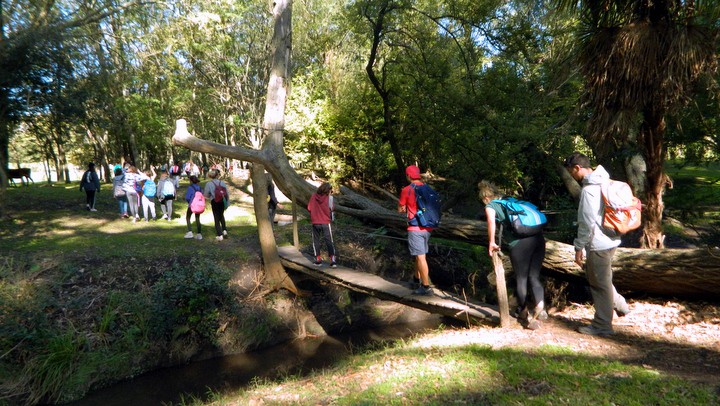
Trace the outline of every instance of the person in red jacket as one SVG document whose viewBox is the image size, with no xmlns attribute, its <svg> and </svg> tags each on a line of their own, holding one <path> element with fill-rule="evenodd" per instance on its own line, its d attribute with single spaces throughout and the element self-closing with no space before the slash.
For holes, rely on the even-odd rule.
<svg viewBox="0 0 720 406">
<path fill-rule="evenodd" d="M 332 188 L 329 183 L 324 183 L 319 186 L 317 190 L 310 199 L 307 208 L 310 213 L 310 217 L 312 225 L 312 239 L 313 251 L 315 258 L 314 265 L 323 265 L 322 257 L 320 254 L 320 242 L 324 241 L 326 245 L 330 259 L 330 265 L 333 269 L 337 267 L 336 254 L 332 236 L 331 223 L 333 219 L 334 204 L 331 196 Z"/>
<path fill-rule="evenodd" d="M 423 185 L 419 167 L 415 165 L 411 165 L 406 168 L 406 177 L 410 184 L 401 190 L 398 206 L 398 212 L 407 214 L 408 224 L 408 245 L 410 253 L 415 259 L 415 273 L 412 293 L 416 295 L 424 295 L 431 296 L 434 294 L 433 290 L 430 286 L 429 273 L 429 269 L 426 257 L 429 247 L 429 240 L 433 229 L 428 227 L 424 227 L 417 225 L 411 225 L 410 221 L 414 218 L 417 212 L 417 206 L 414 188 Z"/>
</svg>

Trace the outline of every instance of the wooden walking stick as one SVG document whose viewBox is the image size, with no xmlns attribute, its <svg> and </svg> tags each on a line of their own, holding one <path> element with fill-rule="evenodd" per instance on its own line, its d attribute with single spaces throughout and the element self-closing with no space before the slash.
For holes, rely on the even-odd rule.
<svg viewBox="0 0 720 406">
<path fill-rule="evenodd" d="M 492 257 L 496 281 L 496 286 L 499 305 L 500 321 L 500 326 L 504 328 L 509 326 L 511 322 L 510 316 L 505 277 L 505 272 L 502 260 L 502 252 L 498 250 L 493 253 Z M 498 239 L 501 241 L 502 230 L 502 226 L 500 226 L 500 231 Z M 499 247 L 502 244 L 498 244 Z"/>
</svg>

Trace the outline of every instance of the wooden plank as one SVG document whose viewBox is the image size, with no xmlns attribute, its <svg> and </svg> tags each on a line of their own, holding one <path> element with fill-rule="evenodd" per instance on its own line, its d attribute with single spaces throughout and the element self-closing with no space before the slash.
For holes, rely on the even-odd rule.
<svg viewBox="0 0 720 406">
<path fill-rule="evenodd" d="M 435 295 L 429 296 L 413 295 L 411 289 L 403 282 L 356 270 L 342 266 L 331 268 L 327 265 L 321 266 L 315 265 L 293 246 L 278 247 L 278 251 L 284 266 L 307 274 L 317 279 L 324 280 L 349 289 L 385 300 L 393 301 L 430 312 L 454 318 L 470 324 L 481 322 L 488 322 L 495 323 L 499 322 L 499 315 L 496 307 L 486 304 L 470 302 L 454 294 L 433 288 Z"/>
<path fill-rule="evenodd" d="M 494 251 L 492 258 L 496 280 L 496 286 L 499 305 L 500 319 L 500 325 L 504 328 L 509 327 L 511 322 L 509 312 L 509 307 L 506 287 L 505 272 L 500 251 Z"/>
</svg>

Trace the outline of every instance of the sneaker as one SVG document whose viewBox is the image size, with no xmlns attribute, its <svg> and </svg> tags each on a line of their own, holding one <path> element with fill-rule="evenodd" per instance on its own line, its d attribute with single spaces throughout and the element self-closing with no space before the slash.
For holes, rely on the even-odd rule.
<svg viewBox="0 0 720 406">
<path fill-rule="evenodd" d="M 537 304 L 533 310 L 532 314 L 534 319 L 538 319 L 539 320 L 544 321 L 548 319 L 548 315 L 544 308 L 544 303 L 545 302 L 541 301 Z"/>
<path fill-rule="evenodd" d="M 618 308 L 615 309 L 616 313 L 618 317 L 622 317 L 626 316 L 632 312 L 627 304 L 624 307 Z"/>
<path fill-rule="evenodd" d="M 91 210 L 91 208 L 89 204 L 86 204 L 86 210 L 89 210 L 87 211 Z"/>
<path fill-rule="evenodd" d="M 216 239 L 218 241 L 223 241 L 223 237 L 221 234 L 220 236 L 216 236 L 215 240 Z"/>
<path fill-rule="evenodd" d="M 536 330 L 540 328 L 540 324 L 537 320 L 533 319 L 528 322 L 526 328 L 530 330 Z"/>
<path fill-rule="evenodd" d="M 228 235 L 227 230 L 223 230 L 222 235 L 225 237 Z"/>
<path fill-rule="evenodd" d="M 415 295 L 421 295 L 428 296 L 433 295 L 433 290 L 430 286 L 426 287 L 422 285 L 421 285 L 411 293 Z"/>
<path fill-rule="evenodd" d="M 411 281 L 409 283 L 408 281 L 410 289 L 413 290 L 417 289 L 421 286 L 420 281 L 420 279 L 416 277 L 413 277 Z"/>
<path fill-rule="evenodd" d="M 517 307 L 512 316 L 521 321 L 525 321 L 528 319 L 529 313 L 526 307 Z"/>
<path fill-rule="evenodd" d="M 138 218 L 134 217 L 133 216 L 132 222 L 135 223 L 137 222 Z"/>
<path fill-rule="evenodd" d="M 585 326 L 580 326 L 577 330 L 579 333 L 588 335 L 605 337 L 606 336 L 614 335 L 614 331 L 611 329 L 604 329 L 596 327 L 593 325 L 589 325 Z"/>
<path fill-rule="evenodd" d="M 93 208 L 91 208 L 90 211 L 93 212 L 97 212 L 97 209 Z"/>
<path fill-rule="evenodd" d="M 330 267 L 333 268 L 337 268 L 337 263 L 335 262 L 331 262 Z"/>
<path fill-rule="evenodd" d="M 317 259 L 312 263 L 315 265 L 322 265 L 323 263 L 322 259 Z"/>
<path fill-rule="evenodd" d="M 186 239 L 190 239 L 194 238 L 194 236 L 193 232 L 189 231 L 184 235 L 185 240 Z"/>
<path fill-rule="evenodd" d="M 200 240 L 202 240 L 203 239 L 202 234 L 196 234 L 195 237 L 195 239 Z"/>
</svg>

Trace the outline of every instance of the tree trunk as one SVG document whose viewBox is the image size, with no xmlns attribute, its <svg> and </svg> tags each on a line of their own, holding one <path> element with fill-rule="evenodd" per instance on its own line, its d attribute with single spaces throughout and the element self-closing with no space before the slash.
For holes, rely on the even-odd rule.
<svg viewBox="0 0 720 406">
<path fill-rule="evenodd" d="M 663 143 L 666 126 L 663 113 L 652 110 L 648 110 L 643 113 L 644 120 L 639 133 L 639 143 L 644 149 L 644 154 L 647 164 L 647 186 L 645 190 L 645 202 L 643 221 L 643 235 L 641 241 L 641 248 L 664 248 L 664 239 L 662 224 L 664 205 L 662 197 L 665 189 L 666 178 L 664 167 L 666 153 Z"/>
<path fill-rule="evenodd" d="M 377 19 L 373 22 L 373 41 L 370 53 L 366 67 L 366 72 L 373 86 L 376 90 L 382 101 L 383 109 L 383 129 L 384 139 L 389 143 L 397 168 L 395 179 L 396 193 L 399 193 L 405 183 L 404 164 L 399 144 L 395 135 L 392 110 L 391 106 L 390 93 L 384 86 L 384 80 L 382 81 L 378 78 L 375 72 L 375 65 L 378 58 L 378 51 L 384 35 L 385 25 L 385 16 L 396 8 L 395 6 L 386 4 L 378 13 Z M 366 15 L 366 16 L 372 22 L 372 16 Z"/>
<path fill-rule="evenodd" d="M 291 22 L 292 0 L 279 0 L 274 3 L 273 12 L 274 29 L 271 46 L 271 72 L 268 84 L 266 106 L 263 127 L 267 131 L 262 148 L 268 155 L 287 160 L 282 149 L 285 110 L 289 88 L 289 83 L 291 52 Z M 267 193 L 267 179 L 264 166 L 260 163 L 255 163 L 252 167 L 251 174 L 253 185 L 254 206 L 265 272 L 265 283 L 273 290 L 285 288 L 298 295 L 298 290 L 285 271 L 278 255 L 276 242 L 268 212 Z"/>
<path fill-rule="evenodd" d="M 251 170 L 251 176 L 253 188 L 254 207 L 263 261 L 265 275 L 264 280 L 267 287 L 271 290 L 276 290 L 284 288 L 298 295 L 298 290 L 286 272 L 280 260 L 273 231 L 272 223 L 270 222 L 267 203 L 267 178 L 265 174 L 265 170 L 262 164 L 253 164 Z"/>
<path fill-rule="evenodd" d="M 712 299 L 717 299 L 717 294 L 720 290 L 720 248 L 686 249 L 640 249 L 618 248 L 613 263 L 613 281 L 618 290 L 665 296 Z M 548 240 L 544 266 L 545 270 L 557 276 L 581 280 L 585 279 L 584 273 L 574 262 L 574 246 Z"/>
</svg>

